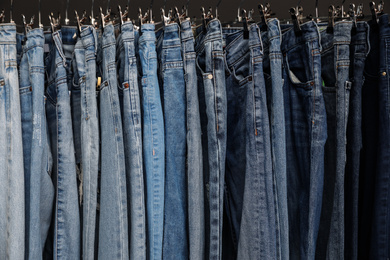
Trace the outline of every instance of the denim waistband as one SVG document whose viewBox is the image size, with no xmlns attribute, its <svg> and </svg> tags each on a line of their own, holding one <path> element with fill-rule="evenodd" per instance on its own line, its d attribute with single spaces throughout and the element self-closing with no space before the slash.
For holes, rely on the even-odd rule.
<svg viewBox="0 0 390 260">
<path fill-rule="evenodd" d="M 155 26 L 156 25 L 152 23 L 142 24 L 141 29 L 142 35 L 141 35 L 139 40 L 140 42 L 145 41 L 156 41 Z"/>
<path fill-rule="evenodd" d="M 24 52 L 28 50 L 37 46 L 43 47 L 45 40 L 43 30 L 42 28 L 37 28 L 28 32 L 27 35 L 28 40 L 24 48 Z"/>
<path fill-rule="evenodd" d="M 102 38 L 102 47 L 103 49 L 112 45 L 115 45 L 116 43 L 115 37 L 113 37 L 115 34 L 115 30 L 113 25 L 111 24 L 109 24 L 104 27 Z"/>
<path fill-rule="evenodd" d="M 370 28 L 367 22 L 363 21 L 359 21 L 361 22 L 357 22 L 356 29 L 356 33 L 352 36 L 351 40 L 351 44 L 353 45 L 358 44 L 365 44 L 367 49 L 366 49 L 365 53 L 367 56 L 370 51 L 370 45 L 369 36 Z"/>
<path fill-rule="evenodd" d="M 329 34 L 326 30 L 326 27 L 320 27 L 321 35 L 321 41 L 322 49 L 323 51 L 333 47 L 334 45 L 341 44 L 350 44 L 351 40 L 351 33 L 347 32 L 351 32 L 352 26 L 352 21 L 341 21 L 335 23 L 333 28 L 333 32 Z"/>
<path fill-rule="evenodd" d="M 210 21 L 209 21 L 206 27 L 207 30 L 206 35 L 203 35 L 203 27 L 201 26 L 197 28 L 196 27 L 197 39 L 196 52 L 200 52 L 204 47 L 204 43 L 208 41 L 212 41 L 216 39 L 221 39 L 222 41 L 222 27 L 220 22 L 218 19 L 214 19 Z"/>
<path fill-rule="evenodd" d="M 300 26 L 302 33 L 301 35 L 296 35 L 295 32 L 292 27 L 287 31 L 283 34 L 282 40 L 282 44 L 281 48 L 283 53 L 287 52 L 288 51 L 297 45 L 310 41 L 318 39 L 320 39 L 320 36 L 318 28 L 315 22 L 314 21 L 310 21 L 305 23 Z"/>
<path fill-rule="evenodd" d="M 95 46 L 95 55 L 97 51 L 97 36 L 96 31 L 92 26 L 88 25 L 86 26 L 82 26 L 82 29 L 80 35 L 83 43 L 83 47 L 86 48 L 90 47 L 91 46 Z"/>
<path fill-rule="evenodd" d="M 134 35 L 135 33 L 134 26 L 132 22 L 125 22 L 121 27 L 121 32 L 120 36 L 122 41 L 133 41 L 135 37 Z"/>
<path fill-rule="evenodd" d="M 389 23 L 388 14 L 382 14 L 384 15 L 380 16 L 378 24 L 379 24 L 380 30 L 380 37 L 382 38 L 389 37 L 390 35 L 390 27 Z"/>
<path fill-rule="evenodd" d="M 16 44 L 16 25 L 12 23 L 8 23 L 10 24 L 0 24 L 0 44 Z"/>
<path fill-rule="evenodd" d="M 65 45 L 75 45 L 77 40 L 77 38 L 75 37 L 77 30 L 77 28 L 73 26 L 62 26 L 60 32 L 61 30 L 62 39 L 62 43 Z"/>
<path fill-rule="evenodd" d="M 225 48 L 225 54 L 226 62 L 229 67 L 233 65 L 237 61 L 241 59 L 250 49 L 255 47 L 259 47 L 262 52 L 262 43 L 260 34 L 260 30 L 256 23 L 249 26 L 249 39 L 244 41 L 243 36 L 243 31 L 229 35 L 226 35 L 226 42 L 229 44 Z M 255 53 L 255 57 L 260 55 L 263 53 L 259 53 L 257 56 Z M 234 37 L 234 39 L 229 39 L 230 37 Z"/>
<path fill-rule="evenodd" d="M 193 33 L 191 25 L 191 22 L 188 20 L 181 22 L 181 32 L 180 30 L 181 38 L 182 40 L 193 39 Z"/>
<path fill-rule="evenodd" d="M 173 23 L 168 25 L 164 27 L 163 46 L 164 49 L 168 48 L 172 48 L 177 47 L 181 45 L 180 38 L 180 29 L 178 24 L 177 23 Z"/>
</svg>

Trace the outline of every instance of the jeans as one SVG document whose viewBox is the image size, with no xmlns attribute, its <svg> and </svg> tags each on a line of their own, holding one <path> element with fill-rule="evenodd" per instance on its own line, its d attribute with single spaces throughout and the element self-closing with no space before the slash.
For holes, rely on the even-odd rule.
<svg viewBox="0 0 390 260">
<path fill-rule="evenodd" d="M 371 235 L 374 207 L 374 200 L 375 182 L 377 171 L 378 148 L 379 116 L 379 107 L 378 103 L 379 97 L 379 60 L 380 56 L 379 37 L 379 27 L 371 21 L 368 22 L 370 29 L 369 36 L 370 52 L 366 58 L 364 70 L 364 83 L 362 89 L 362 142 L 363 146 L 361 152 L 359 180 L 359 220 L 358 255 L 358 259 L 370 259 Z"/>
<path fill-rule="evenodd" d="M 263 47 L 259 27 L 254 24 L 249 27 L 249 38 L 244 40 L 242 30 L 224 29 L 226 66 L 227 118 L 227 141 L 225 187 L 225 209 L 228 221 L 223 225 L 230 225 L 234 250 L 233 249 L 234 258 L 241 259 L 275 259 L 277 249 L 275 215 L 274 179 L 272 173 L 272 163 L 270 130 L 263 66 Z"/>
<path fill-rule="evenodd" d="M 53 256 L 56 259 L 80 259 L 80 223 L 75 161 L 72 126 L 70 99 L 68 88 L 66 67 L 68 67 L 63 49 L 62 38 L 68 39 L 74 36 L 70 33 L 62 33 L 61 31 L 57 31 L 50 35 L 46 39 L 46 44 L 49 44 L 50 51 L 45 60 L 45 65 L 48 73 L 46 94 L 47 98 L 46 105 L 46 111 L 51 145 L 51 149 L 53 156 L 53 165 L 52 178 L 55 188 L 55 204 L 50 237 L 47 241 L 52 244 Z"/>
<path fill-rule="evenodd" d="M 75 47 L 74 52 L 76 67 L 77 71 L 74 74 L 73 84 L 77 83 L 79 95 L 78 98 L 78 107 L 74 107 L 73 115 L 79 115 L 79 118 L 73 118 L 73 122 L 80 122 L 80 155 L 82 183 L 82 191 L 79 195 L 82 202 L 82 253 L 83 259 L 94 259 L 95 249 L 97 245 L 97 241 L 95 241 L 96 217 L 98 177 L 99 149 L 99 127 L 98 110 L 96 96 L 96 65 L 97 37 L 95 29 L 91 26 L 84 26 L 82 30 Z M 76 98 L 74 88 L 72 88 L 72 98 Z M 76 162 L 78 152 L 76 150 Z"/>
<path fill-rule="evenodd" d="M 18 74 L 16 55 L 16 28 L 15 24 L 8 24 L 4 23 L 0 25 L 0 134 L 0 172 L 0 259 L 23 259 L 25 256 L 25 185 L 24 180 L 23 157 L 21 115 Z"/>
<path fill-rule="evenodd" d="M 323 87 L 322 87 L 326 110 L 327 117 L 327 129 L 328 138 L 325 147 L 325 158 L 324 187 L 320 226 L 318 237 L 316 255 L 316 259 L 344 259 L 344 186 L 346 155 L 346 131 L 348 118 L 349 104 L 349 96 L 352 83 L 349 80 L 349 66 L 350 62 L 349 55 L 350 54 L 349 45 L 351 41 L 351 37 L 352 21 L 343 21 L 335 23 L 333 33 L 328 33 L 325 29 L 321 33 L 321 39 L 322 51 L 321 55 Z"/>
<path fill-rule="evenodd" d="M 362 125 L 362 86 L 364 81 L 363 72 L 366 57 L 369 51 L 368 37 L 369 29 L 367 22 L 358 22 L 355 33 L 352 34 L 350 49 L 350 66 L 349 75 L 352 85 L 350 92 L 350 101 L 349 114 L 347 126 L 347 160 L 345 172 L 345 181 L 344 185 L 345 193 L 345 236 L 344 255 L 345 259 L 356 260 L 358 257 L 358 219 L 359 177 L 360 153 L 362 146 L 362 133 L 361 129 Z"/>
<path fill-rule="evenodd" d="M 160 78 L 160 87 L 163 98 L 163 103 L 165 143 L 165 190 L 164 221 L 163 256 L 164 259 L 188 259 L 187 197 L 187 190 L 185 170 L 186 160 L 186 93 L 184 76 L 183 61 L 181 50 L 180 33 L 180 27 L 175 23 L 171 23 L 163 28 L 157 42 L 157 51 L 160 68 L 159 74 Z"/>
<path fill-rule="evenodd" d="M 316 23 L 311 21 L 301 25 L 301 35 L 296 34 L 292 28 L 284 33 L 281 50 L 284 56 L 284 68 L 283 72 L 284 82 L 284 93 L 286 136 L 287 168 L 287 185 L 289 223 L 290 259 L 314 259 L 321 212 L 324 172 L 324 148 L 327 137 L 326 115 L 325 106 L 321 85 L 321 72 L 320 37 Z"/>
<path fill-rule="evenodd" d="M 224 58 L 222 46 L 222 28 L 219 20 L 213 19 L 207 25 L 205 29 L 203 26 L 197 28 L 197 37 L 195 42 L 198 83 L 199 104 L 200 110 L 202 137 L 203 161 L 204 182 L 206 191 L 205 194 L 205 222 L 206 230 L 205 234 L 206 240 L 206 259 L 221 259 L 222 253 L 222 231 L 223 209 L 224 182 L 226 151 L 226 139 L 227 103 L 226 96 Z"/>
<path fill-rule="evenodd" d="M 286 141 L 285 124 L 284 109 L 283 88 L 284 80 L 282 77 L 282 72 L 281 33 L 280 24 L 277 19 L 270 19 L 267 23 L 268 29 L 261 34 L 264 47 L 264 57 L 263 64 L 266 87 L 267 104 L 270 124 L 271 138 L 272 158 L 275 194 L 277 203 L 275 207 L 276 212 L 277 244 L 277 259 L 289 259 L 289 246 L 288 235 L 289 231 L 288 222 L 287 187 L 286 162 Z"/>
<path fill-rule="evenodd" d="M 115 61 L 116 56 L 115 47 L 114 25 L 110 24 L 104 27 L 103 33 L 101 39 L 101 48 L 99 50 L 102 54 L 102 82 L 99 95 L 101 142 L 101 175 L 100 198 L 99 240 L 98 259 L 129 259 L 128 234 L 127 197 L 126 182 L 125 161 L 123 137 L 121 112 L 117 84 L 117 77 Z"/>
<path fill-rule="evenodd" d="M 138 73 L 136 56 L 137 46 L 136 46 L 139 37 L 138 33 L 131 22 L 127 22 L 121 25 L 121 33 L 117 40 L 117 67 L 119 83 L 118 87 L 120 100 L 122 117 L 124 141 L 126 168 L 127 198 L 129 226 L 129 237 L 130 259 L 146 259 L 146 232 L 144 176 L 142 150 L 142 131 L 140 94 L 138 82 Z"/>
<path fill-rule="evenodd" d="M 19 69 L 20 81 L 19 79 L 22 120 L 23 144 L 24 173 L 25 183 L 25 214 L 26 220 L 25 255 L 26 259 L 42 259 L 42 255 L 51 221 L 52 215 L 54 195 L 54 187 L 51 178 L 52 161 L 48 137 L 48 131 L 46 119 L 44 89 L 44 55 L 43 48 L 45 39 L 42 29 L 35 29 L 28 32 Z"/>
<path fill-rule="evenodd" d="M 144 162 L 146 181 L 146 199 L 148 250 L 147 254 L 149 259 L 162 259 L 164 214 L 164 177 L 165 156 L 164 133 L 164 122 L 157 75 L 157 57 L 155 41 L 155 24 L 143 24 L 141 30 L 142 33 L 139 39 L 139 55 L 141 64 L 140 68 L 142 92 L 143 130 L 143 148 Z"/>
<path fill-rule="evenodd" d="M 375 183 L 372 230 L 371 238 L 370 259 L 388 259 L 390 256 L 390 204 L 389 206 L 390 195 L 389 191 L 390 187 L 390 76 L 389 78 L 390 70 L 389 58 L 390 56 L 390 28 L 388 15 L 384 13 L 379 19 L 379 72 L 378 89 L 379 93 L 377 102 L 379 106 L 379 120 L 378 143 L 377 171 Z"/>
<path fill-rule="evenodd" d="M 196 54 L 194 50 L 194 38 L 190 21 L 185 21 L 181 23 L 181 32 L 180 30 L 182 54 L 184 65 L 186 97 L 186 115 L 187 137 L 187 192 L 188 214 L 188 228 L 189 258 L 192 260 L 200 260 L 204 258 L 205 254 L 205 237 L 204 198 L 203 173 L 202 146 L 198 90 L 195 58 L 196 60 Z"/>
</svg>

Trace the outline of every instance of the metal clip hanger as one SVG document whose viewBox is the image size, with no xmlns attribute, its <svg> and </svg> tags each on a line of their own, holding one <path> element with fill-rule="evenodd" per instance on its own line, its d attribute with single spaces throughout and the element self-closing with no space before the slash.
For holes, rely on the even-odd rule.
<svg viewBox="0 0 390 260">
<path fill-rule="evenodd" d="M 302 35 L 302 32 L 300 26 L 300 20 L 298 20 L 299 15 L 298 12 L 298 7 L 296 8 L 291 7 L 289 11 L 290 13 L 293 24 L 295 34 L 299 36 L 300 35 Z"/>
<path fill-rule="evenodd" d="M 60 25 L 61 17 L 60 13 L 58 13 L 58 17 L 56 19 L 53 14 L 54 13 L 50 13 L 49 17 L 52 33 L 53 33 L 58 30 L 61 29 L 61 23 Z"/>
<path fill-rule="evenodd" d="M 75 16 L 77 21 L 77 27 L 78 35 L 81 36 L 81 30 L 83 25 L 87 19 L 87 14 L 86 10 L 83 11 L 83 15 L 81 19 L 80 19 L 78 14 L 76 10 L 73 12 L 75 12 Z"/>
<path fill-rule="evenodd" d="M 65 12 L 65 20 L 64 18 L 65 25 L 69 25 L 69 21 L 70 21 L 68 18 L 68 14 L 69 4 L 69 0 L 67 0 Z"/>
<path fill-rule="evenodd" d="M 259 26 L 260 24 L 260 28 L 262 31 L 266 31 L 268 28 L 267 22 L 268 23 L 267 19 L 274 15 L 271 10 L 270 3 L 266 3 L 265 5 L 260 4 L 258 5 L 258 9 L 260 14 L 260 18 L 261 20 Z"/>
<path fill-rule="evenodd" d="M 24 37 L 22 41 L 22 45 L 25 45 L 27 39 L 27 35 L 28 31 L 32 30 L 32 29 L 34 25 L 34 21 L 35 19 L 34 14 L 31 18 L 29 23 L 26 23 L 26 20 L 24 15 L 22 13 L 21 17 L 22 15 L 22 20 L 24 31 Z"/>
<path fill-rule="evenodd" d="M 245 9 L 241 9 L 241 13 L 243 25 L 243 39 L 249 39 L 248 21 L 247 14 L 247 13 Z"/>
<path fill-rule="evenodd" d="M 335 7 L 332 5 L 330 5 L 328 11 L 328 20 L 327 33 L 333 33 L 334 23 Z"/>
<path fill-rule="evenodd" d="M 2 11 L 0 13 L 0 23 L 4 23 L 5 17 L 5 11 L 3 8 Z"/>
<path fill-rule="evenodd" d="M 352 2 L 349 7 L 349 9 L 348 14 L 351 19 L 353 25 L 352 30 L 352 35 L 356 34 L 357 22 L 355 7 L 355 6 Z"/>
</svg>

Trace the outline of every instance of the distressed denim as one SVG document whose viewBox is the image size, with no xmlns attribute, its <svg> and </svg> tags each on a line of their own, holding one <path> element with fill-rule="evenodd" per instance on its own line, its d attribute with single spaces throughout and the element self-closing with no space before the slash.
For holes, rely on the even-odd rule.
<svg viewBox="0 0 390 260">
<path fill-rule="evenodd" d="M 46 36 L 46 44 L 49 44 L 50 52 L 46 57 L 45 64 L 47 72 L 46 107 L 46 112 L 50 137 L 51 149 L 53 156 L 53 163 L 52 178 L 55 188 L 55 203 L 50 237 L 47 241 L 52 244 L 52 254 L 54 259 L 80 259 L 80 224 L 77 183 L 73 138 L 70 99 L 70 94 L 68 90 L 66 67 L 68 67 L 63 49 L 62 39 L 70 39 L 73 35 L 68 32 L 64 34 L 60 30 Z"/>
<path fill-rule="evenodd" d="M 95 249 L 97 245 L 97 241 L 95 241 L 96 217 L 98 177 L 99 149 L 99 127 L 98 110 L 96 96 L 96 69 L 97 35 L 95 29 L 91 26 L 84 26 L 75 46 L 74 53 L 75 73 L 74 73 L 72 93 L 73 109 L 73 123 L 80 122 L 80 152 L 79 159 L 81 164 L 82 188 L 79 194 L 82 208 L 82 255 L 83 259 L 94 259 L 95 255 Z M 76 150 L 76 162 L 78 154 Z"/>
<path fill-rule="evenodd" d="M 284 84 L 284 94 L 286 137 L 287 169 L 287 185 L 288 205 L 290 259 L 314 259 L 321 212 L 324 172 L 324 148 L 327 137 L 326 115 L 325 106 L 321 85 L 321 49 L 319 32 L 315 22 L 310 21 L 301 25 L 302 35 L 297 35 L 292 28 L 284 33 L 281 47 L 284 58 L 284 68 L 283 72 Z"/>
<path fill-rule="evenodd" d="M 23 259 L 25 256 L 25 188 L 23 158 L 22 131 L 20 102 L 18 72 L 17 68 L 16 29 L 16 25 L 12 23 L 8 24 L 4 23 L 0 25 L 0 134 L 0 195 L 0 259 Z"/>
<path fill-rule="evenodd" d="M 344 185 L 345 191 L 345 236 L 344 255 L 345 259 L 354 260 L 358 259 L 358 211 L 359 189 L 359 178 L 360 156 L 360 152 L 362 148 L 362 88 L 364 80 L 363 73 L 366 56 L 369 52 L 369 44 L 368 39 L 369 27 L 367 22 L 358 22 L 355 31 L 352 35 L 350 47 L 350 65 L 349 76 L 352 83 L 350 94 L 349 110 L 347 128 L 347 160 L 345 172 L 345 181 Z"/>
<path fill-rule="evenodd" d="M 349 46 L 351 39 L 352 21 L 335 22 L 332 33 L 328 33 L 325 27 L 321 27 L 321 41 L 322 51 L 321 56 L 322 82 L 322 87 L 326 110 L 327 117 L 327 134 L 328 136 L 325 147 L 325 159 L 324 186 L 320 226 L 318 237 L 316 255 L 316 259 L 344 259 L 344 185 L 346 158 L 346 131 L 348 118 L 350 89 L 352 84 L 349 80 L 350 51 Z"/>
<path fill-rule="evenodd" d="M 378 145 L 379 119 L 379 107 L 378 103 L 379 97 L 379 62 L 380 57 L 379 36 L 379 27 L 371 21 L 369 21 L 369 36 L 370 52 L 366 58 L 364 70 L 364 83 L 362 89 L 362 142 L 363 146 L 361 152 L 359 180 L 359 215 L 358 259 L 370 259 L 371 235 L 374 207 L 374 203 L 375 183 L 377 171 Z"/>
<path fill-rule="evenodd" d="M 165 177 L 164 173 L 165 159 L 164 130 L 164 122 L 157 73 L 157 61 L 155 29 L 155 24 L 143 24 L 141 28 L 141 35 L 138 42 L 139 50 L 139 56 L 141 65 L 139 68 L 141 77 L 142 95 L 143 126 L 143 148 L 144 164 L 146 180 L 146 199 L 147 241 L 148 247 L 147 254 L 147 258 L 153 260 L 162 259 L 163 243 L 164 207 L 164 181 Z"/>
<path fill-rule="evenodd" d="M 221 259 L 222 255 L 222 231 L 223 209 L 224 184 L 226 152 L 226 140 L 227 104 L 226 95 L 224 59 L 222 41 L 222 28 L 219 20 L 213 18 L 206 26 L 206 28 L 201 27 L 197 28 L 197 35 L 195 43 L 198 84 L 198 91 L 201 122 L 202 138 L 204 183 L 205 189 L 205 239 L 206 246 L 205 259 Z"/>
<path fill-rule="evenodd" d="M 272 160 L 273 170 L 275 195 L 277 203 L 275 207 L 276 212 L 277 244 L 277 255 L 276 259 L 289 259 L 289 245 L 288 234 L 289 230 L 288 223 L 287 188 L 286 161 L 286 141 L 285 124 L 284 109 L 283 88 L 284 80 L 282 77 L 282 62 L 281 44 L 282 40 L 281 33 L 280 24 L 277 19 L 270 19 L 267 23 L 268 29 L 261 34 L 264 47 L 264 58 L 263 63 L 267 100 L 267 104 L 270 124 Z"/>
<path fill-rule="evenodd" d="M 379 72 L 378 90 L 379 92 L 377 103 L 379 106 L 379 120 L 378 143 L 377 171 L 375 183 L 372 230 L 371 238 L 370 259 L 390 259 L 390 253 L 390 191 L 389 193 L 390 185 L 390 75 L 390 27 L 388 15 L 385 14 L 379 17 Z"/>
<path fill-rule="evenodd" d="M 187 168 L 186 172 L 187 180 L 188 230 L 189 255 L 189 259 L 194 260 L 199 259 L 203 259 L 205 254 L 205 237 L 204 199 L 203 170 L 201 128 L 200 122 L 199 103 L 198 90 L 195 59 L 196 55 L 194 48 L 194 38 L 190 21 L 185 21 L 181 23 L 181 30 L 180 32 L 182 53 L 184 65 L 184 74 L 186 94 L 186 112 L 187 142 Z"/>
<path fill-rule="evenodd" d="M 44 55 L 43 48 L 45 39 L 42 29 L 35 29 L 27 32 L 27 40 L 24 45 L 19 70 L 20 77 L 19 81 L 22 118 L 23 144 L 24 171 L 25 185 L 25 223 L 26 227 L 25 248 L 25 259 L 42 259 L 42 255 L 51 221 L 52 215 L 54 195 L 54 187 L 51 178 L 52 159 L 49 145 L 47 124 L 46 119 L 44 89 Z"/>
<path fill-rule="evenodd" d="M 142 150 L 142 131 L 140 94 L 138 82 L 138 73 L 136 56 L 138 37 L 138 33 L 131 22 L 127 22 L 121 25 L 121 33 L 117 40 L 117 57 L 118 85 L 121 108 L 123 128 L 126 169 L 127 197 L 129 228 L 129 241 L 130 259 L 146 259 L 146 222 L 144 176 Z"/>
<path fill-rule="evenodd" d="M 160 87 L 163 99 L 163 103 L 165 143 L 165 190 L 164 221 L 163 259 L 188 259 L 187 194 L 186 175 L 185 171 L 186 159 L 186 93 L 184 76 L 183 61 L 181 50 L 181 45 L 179 32 L 180 28 L 177 23 L 171 23 L 158 32 L 161 34 L 157 41 L 157 53 L 160 66 L 159 71 Z"/>
<path fill-rule="evenodd" d="M 99 259 L 129 259 L 127 200 L 125 163 L 122 122 L 117 84 L 117 77 L 115 60 L 116 56 L 114 28 L 113 24 L 109 24 L 104 27 L 101 39 L 101 48 L 100 48 L 102 60 L 102 82 L 100 89 L 99 98 L 100 100 L 99 107 L 101 138 L 101 175 L 100 198 L 99 240 L 98 245 L 98 255 Z"/>
</svg>

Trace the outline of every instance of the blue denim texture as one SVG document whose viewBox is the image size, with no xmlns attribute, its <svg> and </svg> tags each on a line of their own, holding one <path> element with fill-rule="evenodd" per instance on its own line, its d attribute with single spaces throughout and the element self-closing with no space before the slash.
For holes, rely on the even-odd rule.
<svg viewBox="0 0 390 260">
<path fill-rule="evenodd" d="M 327 133 L 328 137 L 325 147 L 325 160 L 324 187 L 320 225 L 317 244 L 316 259 L 344 259 L 344 185 L 346 158 L 346 131 L 348 118 L 350 89 L 352 84 L 349 80 L 350 51 L 349 46 L 351 39 L 352 21 L 341 21 L 335 23 L 332 33 L 328 33 L 325 27 L 321 27 L 321 44 L 322 48 L 321 57 L 322 68 L 323 93 L 327 116 Z"/>
<path fill-rule="evenodd" d="M 355 260 L 358 259 L 358 212 L 359 190 L 359 178 L 360 154 L 362 147 L 362 88 L 364 80 L 363 72 L 366 57 L 369 52 L 369 44 L 368 40 L 369 28 L 367 22 L 357 22 L 356 30 L 351 39 L 350 50 L 350 67 L 349 74 L 352 85 L 350 92 L 349 115 L 347 126 L 347 160 L 345 172 L 345 181 L 344 185 L 345 191 L 345 238 L 344 255 L 345 259 Z"/>
<path fill-rule="evenodd" d="M 113 25 L 108 23 L 103 30 L 101 39 L 101 48 L 100 48 L 102 60 L 101 66 L 102 72 L 102 82 L 99 95 L 101 142 L 101 175 L 100 198 L 99 240 L 98 247 L 98 255 L 99 259 L 129 259 L 127 199 L 125 161 L 122 122 L 117 83 L 117 77 L 115 60 L 116 56 L 116 44 Z"/>
<path fill-rule="evenodd" d="M 96 71 L 97 35 L 95 29 L 91 26 L 83 26 L 81 32 L 74 49 L 74 61 L 76 64 L 73 82 L 73 86 L 78 85 L 79 99 L 79 107 L 71 107 L 76 110 L 72 115 L 74 116 L 78 114 L 78 118 L 73 117 L 73 122 L 80 122 L 80 161 L 81 165 L 82 187 L 80 194 L 79 193 L 82 209 L 82 255 L 83 259 L 94 259 L 95 255 L 95 249 L 97 246 L 95 239 L 97 199 L 98 175 L 99 151 L 99 125 L 98 110 L 96 96 Z M 72 98 L 75 98 L 75 89 L 72 87 Z M 78 152 L 76 150 L 76 162 Z M 78 104 L 75 101 L 74 105 Z"/>
<path fill-rule="evenodd" d="M 275 207 L 276 212 L 277 244 L 277 259 L 289 259 L 289 243 L 288 236 L 289 232 L 288 221 L 287 190 L 286 159 L 286 139 L 285 126 L 284 107 L 283 88 L 284 80 L 282 77 L 282 59 L 281 46 L 282 38 L 280 24 L 277 19 L 270 19 L 267 23 L 267 31 L 261 33 L 264 50 L 264 58 L 263 62 L 264 74 L 266 85 L 267 104 L 270 121 L 272 159 L 273 169 L 275 195 L 277 203 Z"/>
<path fill-rule="evenodd" d="M 203 159 L 203 166 L 205 189 L 205 215 L 206 259 L 221 259 L 222 255 L 222 232 L 223 210 L 224 183 L 226 152 L 226 140 L 227 104 L 226 95 L 224 59 L 222 41 L 222 28 L 219 20 L 213 19 L 205 26 L 206 33 L 203 32 L 203 27 L 198 27 L 195 43 L 198 84 L 199 103 L 201 120 Z"/>
<path fill-rule="evenodd" d="M 126 168 L 127 198 L 128 208 L 129 230 L 129 241 L 130 259 L 146 259 L 146 219 L 144 177 L 142 150 L 142 130 L 140 94 L 138 80 L 138 72 L 136 56 L 137 46 L 139 35 L 131 22 L 127 22 L 121 25 L 121 33 L 117 39 L 117 62 L 119 97 L 120 97 L 123 127 Z"/>
<path fill-rule="evenodd" d="M 379 63 L 380 51 L 379 42 L 379 27 L 372 21 L 368 22 L 370 29 L 369 36 L 370 52 L 366 58 L 364 70 L 364 83 L 362 89 L 362 140 L 363 146 L 361 152 L 359 182 L 359 216 L 358 259 L 370 259 L 370 251 L 372 223 L 373 220 L 375 183 L 377 171 L 379 121 L 379 107 L 378 103 L 379 97 Z"/>
<path fill-rule="evenodd" d="M 17 68 L 16 29 L 16 25 L 12 23 L 8 24 L 4 23 L 0 25 L 0 134 L 0 172 L 0 259 L 23 259 L 25 256 L 25 188 L 23 158 L 22 131 L 20 102 L 18 72 Z"/>
<path fill-rule="evenodd" d="M 188 259 L 187 195 L 186 174 L 185 168 L 186 162 L 186 94 L 183 63 L 180 38 L 180 26 L 176 23 L 170 23 L 158 32 L 160 36 L 156 35 L 157 39 L 157 52 L 159 64 L 159 84 L 163 102 L 165 145 L 165 185 L 164 226 L 163 249 L 163 259 Z"/>
<path fill-rule="evenodd" d="M 25 181 L 25 221 L 26 225 L 25 250 L 25 259 L 42 259 L 42 255 L 51 221 L 52 215 L 54 196 L 54 187 L 51 178 L 52 160 L 48 137 L 48 131 L 46 119 L 44 89 L 44 55 L 43 48 L 45 39 L 42 29 L 35 29 L 27 32 L 27 40 L 25 43 L 19 69 L 20 80 L 19 81 L 22 118 L 23 144 L 24 173 Z"/>
<path fill-rule="evenodd" d="M 164 122 L 157 73 L 157 61 L 155 29 L 155 24 L 143 24 L 141 28 L 142 33 L 138 41 L 140 61 L 141 65 L 139 68 L 141 77 L 142 95 L 143 127 L 143 149 L 146 184 L 147 239 L 148 248 L 147 255 L 147 259 L 162 259 L 164 214 L 164 181 L 165 177 L 164 173 L 165 159 L 164 130 Z"/>
<path fill-rule="evenodd" d="M 181 29 L 180 33 L 182 53 L 184 65 L 184 74 L 186 93 L 186 115 L 187 137 L 187 190 L 188 212 L 188 230 L 189 258 L 193 260 L 199 260 L 204 259 L 205 253 L 205 240 L 204 195 L 203 172 L 202 146 L 199 102 L 196 69 L 196 54 L 194 48 L 194 38 L 190 21 L 185 21 L 181 23 Z"/>
<path fill-rule="evenodd" d="M 272 172 L 272 165 L 270 127 L 267 106 L 267 101 L 263 67 L 263 46 L 259 27 L 254 24 L 249 27 L 249 39 L 244 39 L 242 29 L 224 29 L 226 66 L 226 85 L 228 110 L 227 119 L 227 143 L 225 189 L 225 207 L 228 221 L 223 225 L 231 225 L 234 258 L 241 259 L 276 259 L 277 251 L 277 231 L 275 213 L 274 178 Z"/>
<path fill-rule="evenodd" d="M 378 89 L 379 93 L 377 103 L 379 106 L 379 120 L 378 143 L 377 172 L 375 182 L 372 230 L 371 238 L 370 259 L 386 259 L 390 258 L 390 195 L 389 191 L 390 187 L 390 104 L 390 29 L 388 14 L 381 15 L 378 22 L 379 30 L 379 70 Z"/>
<path fill-rule="evenodd" d="M 315 22 L 311 21 L 301 25 L 302 35 L 296 35 L 292 28 L 284 33 L 281 47 L 284 58 L 284 69 L 283 73 L 284 83 L 284 95 L 286 134 L 287 172 L 287 191 L 288 199 L 290 259 L 314 259 L 321 212 L 324 172 L 324 148 L 327 137 L 326 115 L 325 106 L 321 85 L 321 54 L 320 35 Z"/>
<path fill-rule="evenodd" d="M 52 178 L 55 188 L 55 204 L 50 237 L 48 241 L 51 245 L 54 259 L 80 259 L 80 223 L 75 159 L 72 126 L 70 99 L 70 94 L 68 90 L 66 67 L 68 67 L 63 49 L 62 39 L 71 39 L 73 34 L 69 32 L 62 34 L 61 30 L 46 36 L 46 44 L 49 44 L 50 51 L 46 57 L 45 64 L 48 73 L 46 94 L 47 98 L 46 105 L 46 112 L 50 137 L 51 149 L 53 156 L 53 163 Z"/>
</svg>

